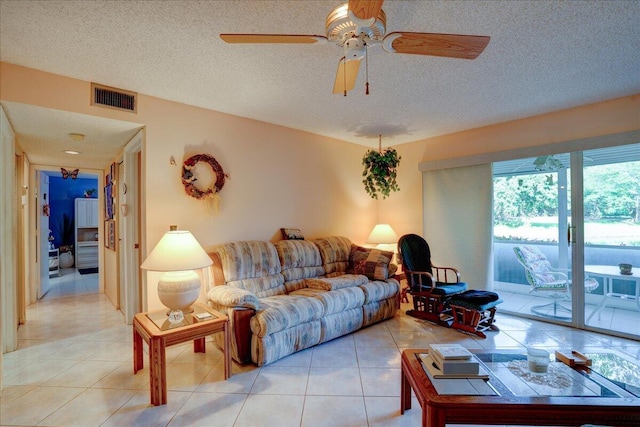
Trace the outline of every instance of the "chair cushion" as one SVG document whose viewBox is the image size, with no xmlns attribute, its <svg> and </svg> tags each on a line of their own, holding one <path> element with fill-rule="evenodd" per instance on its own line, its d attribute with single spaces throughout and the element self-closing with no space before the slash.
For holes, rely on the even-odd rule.
<svg viewBox="0 0 640 427">
<path fill-rule="evenodd" d="M 499 295 L 495 292 L 479 290 L 469 290 L 454 296 L 451 301 L 464 301 L 471 304 L 479 306 L 492 302 L 499 300 Z"/>
<path fill-rule="evenodd" d="M 533 285 L 537 285 L 541 283 L 551 283 L 557 280 L 556 279 L 553 274 L 545 274 L 551 271 L 551 265 L 544 254 L 537 248 L 533 246 L 523 245 L 525 246 L 517 246 L 513 248 L 515 254 L 520 263 L 527 268 L 526 275 L 529 282 Z"/>
<path fill-rule="evenodd" d="M 467 290 L 467 286 L 466 282 L 462 282 L 454 283 L 450 284 L 437 282 L 435 287 L 431 293 L 438 295 L 448 296 L 458 294 L 463 292 Z"/>
<path fill-rule="evenodd" d="M 366 275 L 370 280 L 386 280 L 389 276 L 389 266 L 394 253 L 373 248 L 365 248 L 352 243 L 350 252 L 349 265 L 347 269 L 347 273 Z"/>
</svg>

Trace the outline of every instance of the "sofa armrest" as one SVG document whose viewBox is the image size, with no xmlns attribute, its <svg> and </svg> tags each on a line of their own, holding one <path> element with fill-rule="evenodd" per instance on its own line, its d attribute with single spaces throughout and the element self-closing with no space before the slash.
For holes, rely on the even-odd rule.
<svg viewBox="0 0 640 427">
<path fill-rule="evenodd" d="M 249 291 L 244 289 L 231 287 L 229 286 L 223 285 L 221 286 L 214 286 L 207 294 L 209 300 L 220 306 L 230 307 L 246 308 L 255 310 L 259 310 L 259 301 L 256 295 Z"/>
</svg>

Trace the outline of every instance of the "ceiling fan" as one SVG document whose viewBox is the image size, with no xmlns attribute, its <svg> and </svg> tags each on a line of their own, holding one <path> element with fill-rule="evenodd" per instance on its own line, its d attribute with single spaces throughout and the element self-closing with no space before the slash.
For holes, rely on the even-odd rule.
<svg viewBox="0 0 640 427">
<path fill-rule="evenodd" d="M 344 55 L 340 60 L 334 84 L 333 93 L 341 93 L 345 96 L 354 87 L 360 66 L 360 61 L 367 56 L 367 48 L 380 45 L 386 52 L 436 56 L 467 59 L 474 59 L 481 54 L 489 42 L 490 37 L 486 36 L 451 34 L 406 32 L 394 32 L 386 35 L 386 15 L 382 8 L 383 0 L 349 0 L 349 2 L 341 5 L 332 10 L 326 18 L 326 35 L 260 34 L 220 34 L 221 39 L 228 43 L 295 43 L 303 44 L 326 43 L 333 43 L 344 49 Z M 367 80 L 365 93 L 369 93 Z"/>
</svg>

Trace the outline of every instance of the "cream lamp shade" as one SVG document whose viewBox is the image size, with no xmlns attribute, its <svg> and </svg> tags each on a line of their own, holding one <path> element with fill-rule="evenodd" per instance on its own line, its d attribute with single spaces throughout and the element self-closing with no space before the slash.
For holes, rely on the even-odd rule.
<svg viewBox="0 0 640 427">
<path fill-rule="evenodd" d="M 381 245 L 381 244 L 385 245 L 394 244 L 398 241 L 398 236 L 389 224 L 377 224 L 372 231 L 367 239 L 367 243 Z"/>
<path fill-rule="evenodd" d="M 201 285 L 200 277 L 194 270 L 212 265 L 212 260 L 195 238 L 190 231 L 178 230 L 176 226 L 171 226 L 170 231 L 166 232 L 142 264 L 141 268 L 145 270 L 164 272 L 158 283 L 158 295 L 161 302 L 173 312 L 192 312 L 191 305 L 197 300 L 200 293 Z"/>
</svg>

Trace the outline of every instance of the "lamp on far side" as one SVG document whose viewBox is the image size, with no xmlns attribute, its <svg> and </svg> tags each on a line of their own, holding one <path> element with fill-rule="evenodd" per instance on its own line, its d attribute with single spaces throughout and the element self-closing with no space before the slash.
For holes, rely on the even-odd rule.
<svg viewBox="0 0 640 427">
<path fill-rule="evenodd" d="M 377 224 L 372 231 L 367 239 L 367 243 L 377 245 L 376 249 L 392 252 L 394 253 L 394 259 L 397 248 L 396 243 L 397 245 L 398 236 L 389 224 Z"/>
<path fill-rule="evenodd" d="M 194 237 L 191 232 L 183 230 L 177 230 L 177 226 L 170 226 L 170 230 L 165 234 L 142 264 L 141 268 L 145 270 L 164 272 L 159 281 L 157 289 L 159 298 L 163 305 L 169 308 L 169 313 L 181 321 L 184 313 L 188 313 L 192 311 L 191 305 L 198 300 L 201 287 L 201 279 L 194 270 L 203 268 L 212 265 L 212 260 Z"/>
<path fill-rule="evenodd" d="M 381 249 L 380 245 L 395 245 L 398 239 L 398 236 L 389 224 L 377 224 L 372 231 L 367 239 L 367 243 L 376 244 Z"/>
</svg>

